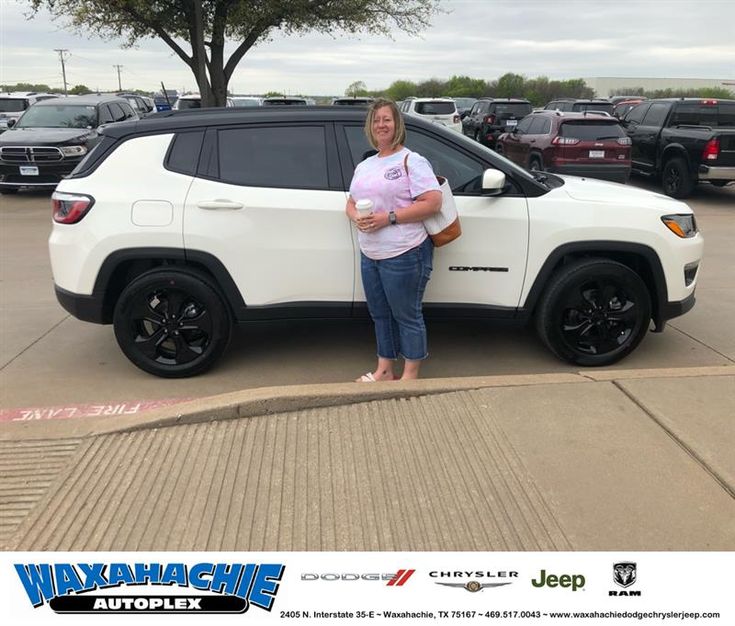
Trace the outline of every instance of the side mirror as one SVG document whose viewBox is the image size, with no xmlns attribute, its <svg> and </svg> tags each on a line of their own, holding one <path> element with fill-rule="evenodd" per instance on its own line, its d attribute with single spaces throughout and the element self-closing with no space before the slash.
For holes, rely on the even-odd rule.
<svg viewBox="0 0 735 626">
<path fill-rule="evenodd" d="M 17 120 L 13 118 L 11 118 L 7 120 L 7 128 L 11 128 L 16 124 Z"/>
<path fill-rule="evenodd" d="M 482 194 L 485 196 L 497 196 L 502 194 L 504 190 L 506 181 L 506 175 L 502 172 L 496 169 L 489 168 L 484 171 L 482 181 Z"/>
</svg>

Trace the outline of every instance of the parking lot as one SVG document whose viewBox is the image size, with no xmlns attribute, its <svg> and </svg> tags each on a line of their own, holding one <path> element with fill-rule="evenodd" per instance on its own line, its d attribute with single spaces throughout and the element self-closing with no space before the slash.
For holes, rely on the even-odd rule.
<svg viewBox="0 0 735 626">
<path fill-rule="evenodd" d="M 100 414 L 140 410 L 147 402 L 180 400 L 263 386 L 350 381 L 373 365 L 374 344 L 371 325 L 364 322 L 298 322 L 258 323 L 239 328 L 225 356 L 211 372 L 193 379 L 165 380 L 148 375 L 134 367 L 118 349 L 111 327 L 88 324 L 71 317 L 56 303 L 46 244 L 51 225 L 48 193 L 26 192 L 0 199 L 0 310 L 0 405 L 3 419 L 21 419 L 25 416 L 50 417 L 37 411 L 45 407 L 68 408 L 91 405 Z M 684 317 L 674 319 L 663 334 L 650 334 L 634 354 L 611 369 L 732 365 L 735 361 L 735 329 L 731 320 L 735 305 L 735 282 L 733 242 L 735 238 L 735 187 L 721 188 L 702 185 L 689 200 L 706 240 L 704 264 L 700 275 L 696 307 Z M 427 377 L 481 376 L 506 374 L 575 372 L 579 369 L 556 360 L 538 341 L 531 329 L 503 328 L 482 322 L 440 323 L 429 324 L 430 357 L 422 373 Z M 649 182 L 634 179 L 632 184 L 656 190 Z"/>
</svg>

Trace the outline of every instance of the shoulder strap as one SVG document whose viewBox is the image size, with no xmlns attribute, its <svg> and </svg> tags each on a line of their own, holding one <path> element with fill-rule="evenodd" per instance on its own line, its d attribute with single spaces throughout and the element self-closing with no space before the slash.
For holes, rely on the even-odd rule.
<svg viewBox="0 0 735 626">
<path fill-rule="evenodd" d="M 404 158 L 404 167 L 407 177 L 409 173 L 408 166 L 408 159 L 410 155 L 410 152 L 406 154 Z"/>
</svg>

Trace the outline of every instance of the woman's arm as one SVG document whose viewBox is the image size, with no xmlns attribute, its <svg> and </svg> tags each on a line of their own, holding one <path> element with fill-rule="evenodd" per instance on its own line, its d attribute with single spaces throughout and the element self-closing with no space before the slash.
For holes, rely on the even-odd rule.
<svg viewBox="0 0 735 626">
<path fill-rule="evenodd" d="M 442 192 L 438 190 L 432 190 L 424 193 L 417 197 L 413 203 L 407 207 L 394 209 L 397 224 L 405 223 L 420 222 L 440 211 L 442 204 Z M 388 212 L 373 214 L 365 219 L 373 219 L 374 229 L 384 228 L 390 224 Z"/>
</svg>

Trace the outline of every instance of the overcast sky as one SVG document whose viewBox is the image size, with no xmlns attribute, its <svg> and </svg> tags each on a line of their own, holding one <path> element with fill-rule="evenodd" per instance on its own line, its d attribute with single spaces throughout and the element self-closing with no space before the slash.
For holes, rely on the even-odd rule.
<svg viewBox="0 0 735 626">
<path fill-rule="evenodd" d="M 735 3 L 731 0 L 512 0 L 447 0 L 443 4 L 448 13 L 435 16 L 432 27 L 420 37 L 408 37 L 396 31 L 393 40 L 367 34 L 356 37 L 341 35 L 276 36 L 247 53 L 230 81 L 230 91 L 244 94 L 271 91 L 317 95 L 341 95 L 349 84 L 360 79 L 371 89 L 385 88 L 398 78 L 417 82 L 434 77 L 444 79 L 456 74 L 492 80 L 507 72 L 561 79 L 585 77 L 657 77 L 735 79 Z M 144 39 L 136 49 L 122 49 L 119 43 L 76 35 L 43 12 L 28 20 L 28 3 L 21 0 L 0 0 L 0 82 L 7 84 L 19 82 L 43 83 L 62 88 L 61 66 L 56 48 L 69 49 L 66 67 L 68 85 L 84 84 L 93 89 L 117 90 L 117 71 L 111 66 L 121 64 L 122 88 L 159 89 L 162 80 L 168 89 L 195 89 L 195 83 L 189 69 L 162 42 Z"/>
</svg>

